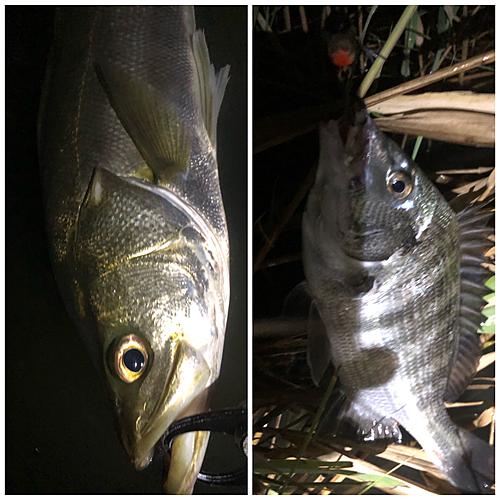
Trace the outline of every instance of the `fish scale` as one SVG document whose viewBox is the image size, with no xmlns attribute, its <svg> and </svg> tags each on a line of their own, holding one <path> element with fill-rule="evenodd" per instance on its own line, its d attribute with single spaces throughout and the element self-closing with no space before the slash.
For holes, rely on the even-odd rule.
<svg viewBox="0 0 500 500">
<path fill-rule="evenodd" d="M 337 121 L 328 122 L 320 128 L 320 157 L 316 182 L 311 191 L 303 218 L 303 238 L 304 270 L 314 306 L 320 315 L 324 328 L 309 327 L 308 360 L 315 382 L 319 382 L 328 354 L 339 371 L 339 377 L 347 398 L 347 405 L 340 416 L 359 426 L 366 439 L 387 436 L 398 438 L 397 424 L 401 425 L 420 443 L 436 466 L 462 491 L 472 493 L 489 493 L 494 475 L 494 449 L 472 434 L 458 428 L 449 418 L 444 407 L 445 392 L 451 379 L 454 391 L 463 390 L 475 371 L 478 351 L 466 351 L 479 326 L 481 302 L 475 302 L 466 294 L 481 298 L 483 268 L 477 263 L 466 268 L 471 252 L 462 247 L 462 242 L 476 248 L 488 233 L 484 228 L 473 229 L 467 219 L 476 217 L 474 212 L 457 217 L 443 197 L 412 161 L 379 131 L 359 101 L 355 106 L 355 117 L 347 135 L 340 134 Z M 396 192 L 391 190 L 391 178 L 399 179 L 412 189 Z M 328 338 L 329 354 L 320 348 L 324 343 L 315 338 L 325 332 Z M 477 286 L 463 284 L 463 269 Z M 468 310 L 465 302 L 474 304 L 476 309 Z M 458 360 L 462 369 L 460 373 L 456 365 Z"/>
</svg>

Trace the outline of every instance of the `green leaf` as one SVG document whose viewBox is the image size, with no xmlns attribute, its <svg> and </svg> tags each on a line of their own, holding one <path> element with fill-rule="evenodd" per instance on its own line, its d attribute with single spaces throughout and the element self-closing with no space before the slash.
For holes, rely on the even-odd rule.
<svg viewBox="0 0 500 500">
<path fill-rule="evenodd" d="M 484 308 L 482 312 L 487 318 L 478 333 L 495 333 L 495 305 L 491 305 L 491 306 Z M 486 281 L 486 286 L 494 292 L 483 296 L 484 300 L 488 301 L 495 296 L 495 275 L 494 275 Z"/>
<path fill-rule="evenodd" d="M 405 57 L 402 63 L 401 70 L 401 75 L 407 79 L 411 74 L 410 67 L 410 50 L 414 48 L 417 36 L 416 32 L 418 28 L 419 14 L 417 9 L 415 11 L 406 28 L 405 33 Z"/>
<path fill-rule="evenodd" d="M 352 472 L 341 470 L 353 466 L 352 462 L 345 461 L 333 462 L 314 460 L 271 460 L 267 461 L 254 461 L 254 472 L 266 474 L 274 472 L 290 473 L 292 471 L 295 473 L 310 473 L 314 474 L 327 473 Z"/>
<path fill-rule="evenodd" d="M 418 29 L 418 25 L 419 15 L 418 10 L 415 11 L 405 31 L 405 46 L 410 49 L 414 47 L 416 41 Z"/>
<path fill-rule="evenodd" d="M 415 143 L 412 155 L 412 160 L 416 160 L 415 159 L 417 155 L 423 139 L 423 136 L 418 136 L 415 142 Z"/>
<path fill-rule="evenodd" d="M 488 318 L 489 318 L 495 315 L 495 307 L 494 305 L 492 306 L 487 307 L 481 312 Z"/>
<path fill-rule="evenodd" d="M 483 314 L 488 317 L 487 318 L 478 333 L 495 333 L 495 306 L 491 306 L 484 309 Z"/>
<path fill-rule="evenodd" d="M 445 50 L 446 49 L 441 48 L 436 52 L 436 56 L 435 56 L 432 68 L 430 72 L 431 73 L 435 72 L 438 68 L 438 64 Z"/>
<path fill-rule="evenodd" d="M 366 482 L 376 482 L 376 487 L 383 488 L 394 488 L 398 486 L 404 486 L 404 483 L 392 477 L 385 475 L 384 476 L 380 475 L 372 474 L 357 473 L 353 474 L 349 474 L 349 478 L 354 476 L 359 479 Z"/>
<path fill-rule="evenodd" d="M 459 6 L 442 6 L 439 11 L 438 18 L 437 28 L 438 34 L 441 34 L 447 30 L 448 30 L 451 24 L 450 21 L 450 17 L 453 18 L 456 14 L 458 12 Z"/>
<path fill-rule="evenodd" d="M 362 45 L 370 22 L 372 17 L 378 6 L 374 5 L 376 6 L 371 6 L 371 8 L 361 36 L 359 43 Z"/>
</svg>

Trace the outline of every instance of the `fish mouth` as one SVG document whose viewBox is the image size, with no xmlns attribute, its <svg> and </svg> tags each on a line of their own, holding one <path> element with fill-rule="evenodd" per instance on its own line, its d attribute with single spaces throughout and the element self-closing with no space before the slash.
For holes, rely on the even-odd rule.
<svg viewBox="0 0 500 500">
<path fill-rule="evenodd" d="M 188 414 L 203 411 L 206 399 L 206 387 L 211 375 L 211 370 L 202 354 L 185 340 L 181 340 L 176 347 L 173 365 L 161 396 L 156 407 L 144 428 L 140 433 L 131 457 L 136 469 L 141 470 L 149 464 L 156 444 L 174 421 Z M 171 465 L 165 484 L 165 488 L 169 494 L 189 494 L 194 486 L 205 452 L 208 441 L 208 432 L 196 432 L 180 436 L 176 440 L 172 448 Z"/>
<path fill-rule="evenodd" d="M 356 100 L 344 113 L 337 122 L 338 132 L 342 147 L 346 155 L 356 155 L 364 152 L 367 144 L 367 129 L 370 123 L 368 112 L 364 103 L 360 100 Z"/>
</svg>

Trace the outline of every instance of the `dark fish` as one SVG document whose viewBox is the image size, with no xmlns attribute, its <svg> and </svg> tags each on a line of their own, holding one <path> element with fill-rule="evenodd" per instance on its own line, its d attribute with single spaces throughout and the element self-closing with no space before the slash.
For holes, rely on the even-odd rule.
<svg viewBox="0 0 500 500">
<path fill-rule="evenodd" d="M 378 129 L 363 106 L 357 102 L 351 123 L 331 121 L 320 128 L 321 149 L 318 172 L 303 218 L 304 268 L 313 301 L 312 317 L 319 313 L 325 328 L 310 328 L 308 359 L 314 379 L 318 383 L 331 357 L 349 400 L 342 417 L 357 424 L 366 439 L 398 436 L 399 423 L 420 443 L 431 460 L 457 488 L 468 493 L 490 492 L 494 476 L 494 448 L 479 438 L 455 425 L 448 416 L 443 402 L 456 400 L 475 374 L 482 349 L 477 331 L 484 318 L 480 312 L 484 304 L 482 296 L 489 292 L 483 282 L 491 273 L 482 266 L 484 251 L 493 245 L 487 238 L 492 231 L 485 227 L 491 215 L 474 208 L 456 215 L 439 192 L 412 161 Z"/>
<path fill-rule="evenodd" d="M 55 38 L 40 115 L 39 144 L 48 232 L 54 269 L 65 305 L 78 327 L 108 387 L 124 447 L 138 470 L 149 465 L 155 446 L 170 424 L 179 418 L 207 410 L 208 389 L 219 376 L 229 300 L 229 248 L 226 222 L 219 184 L 216 154 L 216 132 L 217 118 L 228 77 L 229 66 L 216 75 L 210 60 L 203 33 L 195 28 L 194 7 L 89 7 L 60 9 L 57 14 Z M 199 471 L 208 441 L 208 432 L 194 432 L 180 435 L 173 444 L 171 465 L 165 487 L 166 493 L 191 493 Z"/>
</svg>

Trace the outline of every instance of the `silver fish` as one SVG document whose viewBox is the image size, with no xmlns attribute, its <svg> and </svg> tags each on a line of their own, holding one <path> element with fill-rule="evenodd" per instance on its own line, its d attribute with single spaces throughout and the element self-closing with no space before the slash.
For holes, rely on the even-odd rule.
<svg viewBox="0 0 500 500">
<path fill-rule="evenodd" d="M 324 327 L 309 329 L 308 359 L 315 382 L 319 381 L 330 359 L 339 370 L 339 377 L 346 392 L 348 404 L 341 417 L 357 424 L 364 438 L 399 437 L 399 423 L 418 441 L 432 461 L 458 489 L 468 493 L 489 492 L 494 476 L 494 450 L 488 443 L 453 424 L 446 411 L 444 401 L 454 401 L 467 386 L 476 371 L 481 347 L 477 330 L 484 317 L 479 313 L 484 303 L 482 296 L 489 291 L 483 284 L 489 272 L 481 266 L 483 251 L 493 245 L 485 238 L 490 232 L 485 226 L 491 215 L 472 210 L 457 215 L 414 162 L 378 129 L 361 104 L 356 103 L 353 123 L 330 121 L 320 128 L 321 149 L 318 171 L 303 217 L 303 246 L 306 281 L 313 300 L 312 316 L 319 314 Z"/>
<path fill-rule="evenodd" d="M 219 184 L 216 154 L 216 128 L 218 113 L 228 79 L 229 66 L 216 73 L 210 61 L 203 33 L 195 28 L 194 7 L 102 7 L 64 8 L 57 12 L 55 36 L 40 113 L 39 146 L 48 234 L 54 270 L 65 305 L 79 329 L 108 388 L 124 447 L 138 470 L 149 465 L 156 444 L 173 420 L 206 410 L 210 385 L 219 377 L 229 301 L 229 247 L 226 221 Z M 207 432 L 186 433 L 175 440 L 165 491 L 180 494 L 191 493 L 203 460 L 209 436 Z"/>
</svg>

